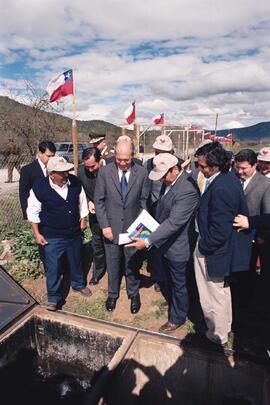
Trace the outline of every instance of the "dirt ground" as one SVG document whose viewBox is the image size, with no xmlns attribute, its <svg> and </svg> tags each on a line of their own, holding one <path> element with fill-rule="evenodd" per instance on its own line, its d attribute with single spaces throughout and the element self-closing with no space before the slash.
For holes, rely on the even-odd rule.
<svg viewBox="0 0 270 405">
<path fill-rule="evenodd" d="M 89 286 L 91 290 L 92 294 L 88 299 L 70 290 L 66 299 L 66 303 L 63 307 L 62 310 L 96 318 L 132 326 L 153 331 L 158 331 L 159 327 L 167 321 L 167 312 L 160 309 L 159 304 L 165 301 L 163 296 L 154 290 L 154 285 L 149 275 L 145 270 L 141 270 L 142 285 L 140 290 L 141 304 L 140 312 L 134 315 L 130 313 L 130 302 L 127 297 L 125 286 L 125 280 L 123 279 L 121 285 L 120 296 L 117 302 L 116 309 L 111 313 L 107 312 L 105 308 L 105 301 L 107 297 L 107 275 L 104 276 L 98 285 L 94 286 Z M 41 277 L 35 280 L 27 280 L 23 283 L 23 287 L 41 304 L 46 303 L 46 292 L 45 277 Z M 187 323 L 172 334 L 182 339 L 192 330 L 192 324 L 188 320 Z M 88 282 L 91 277 L 91 273 L 88 274 Z"/>
</svg>

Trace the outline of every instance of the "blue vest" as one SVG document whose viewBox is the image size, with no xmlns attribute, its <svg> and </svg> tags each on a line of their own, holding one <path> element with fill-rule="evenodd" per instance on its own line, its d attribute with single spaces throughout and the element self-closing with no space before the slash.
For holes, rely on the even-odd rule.
<svg viewBox="0 0 270 405">
<path fill-rule="evenodd" d="M 81 183 L 75 176 L 69 175 L 70 184 L 68 188 L 67 200 L 63 199 L 50 185 L 49 181 L 49 177 L 44 178 L 34 184 L 33 191 L 36 197 L 42 203 L 41 211 L 39 215 L 40 221 L 39 228 L 41 233 L 46 237 L 50 238 L 73 237 L 80 234 L 80 223 L 79 200 L 79 196 L 81 192 Z"/>
</svg>

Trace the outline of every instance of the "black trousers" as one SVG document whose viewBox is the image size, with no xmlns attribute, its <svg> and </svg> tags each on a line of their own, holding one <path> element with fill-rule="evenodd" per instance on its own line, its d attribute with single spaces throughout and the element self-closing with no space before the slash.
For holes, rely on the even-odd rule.
<svg viewBox="0 0 270 405">
<path fill-rule="evenodd" d="M 104 243 L 104 239 L 102 233 L 102 231 L 97 221 L 96 216 L 90 215 L 89 216 L 89 223 L 92 234 L 92 238 L 93 258 L 94 258 L 93 265 L 93 277 L 100 279 L 105 273 L 106 271 L 106 260 Z"/>
</svg>

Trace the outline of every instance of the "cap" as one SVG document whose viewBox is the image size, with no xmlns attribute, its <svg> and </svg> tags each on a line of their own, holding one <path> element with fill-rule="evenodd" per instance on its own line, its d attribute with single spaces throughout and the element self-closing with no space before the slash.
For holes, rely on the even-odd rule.
<svg viewBox="0 0 270 405">
<path fill-rule="evenodd" d="M 172 141 L 170 137 L 166 135 L 161 135 L 157 137 L 153 145 L 153 148 L 156 149 L 164 151 L 166 151 L 170 152 L 173 148 L 173 146 Z"/>
<path fill-rule="evenodd" d="M 89 137 L 91 138 L 89 142 L 90 144 L 94 144 L 99 142 L 103 140 L 104 138 L 105 140 L 106 134 L 101 134 L 97 136 L 97 134 L 91 134 L 90 132 Z"/>
<path fill-rule="evenodd" d="M 260 150 L 258 155 L 257 158 L 260 161 L 270 162 L 270 147 L 265 147 Z"/>
<path fill-rule="evenodd" d="M 60 156 L 53 156 L 55 157 L 50 157 L 48 162 L 47 165 L 47 169 L 48 173 L 50 173 L 54 171 L 58 172 L 67 171 L 73 169 L 74 165 L 68 162 L 67 161 L 64 157 Z"/>
<path fill-rule="evenodd" d="M 168 170 L 178 164 L 178 158 L 175 156 L 169 153 L 162 153 L 154 157 L 153 162 L 153 168 L 149 174 L 149 179 L 154 181 L 159 180 L 168 172 Z"/>
</svg>

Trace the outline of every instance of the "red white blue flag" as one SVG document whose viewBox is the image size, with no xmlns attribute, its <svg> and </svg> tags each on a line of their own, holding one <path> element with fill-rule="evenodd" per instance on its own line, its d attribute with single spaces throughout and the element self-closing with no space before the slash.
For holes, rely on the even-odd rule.
<svg viewBox="0 0 270 405">
<path fill-rule="evenodd" d="M 130 107 L 126 109 L 125 114 L 124 112 L 124 117 L 128 124 L 132 124 L 135 120 L 136 119 L 136 115 L 135 100 Z"/>
<path fill-rule="evenodd" d="M 50 97 L 49 102 L 53 102 L 65 96 L 73 94 L 73 74 L 72 69 L 69 70 L 64 72 L 54 77 L 48 84 L 46 89 Z"/>
<path fill-rule="evenodd" d="M 163 113 L 159 114 L 160 115 L 154 117 L 153 120 L 154 125 L 164 125 L 164 113 Z"/>
</svg>

